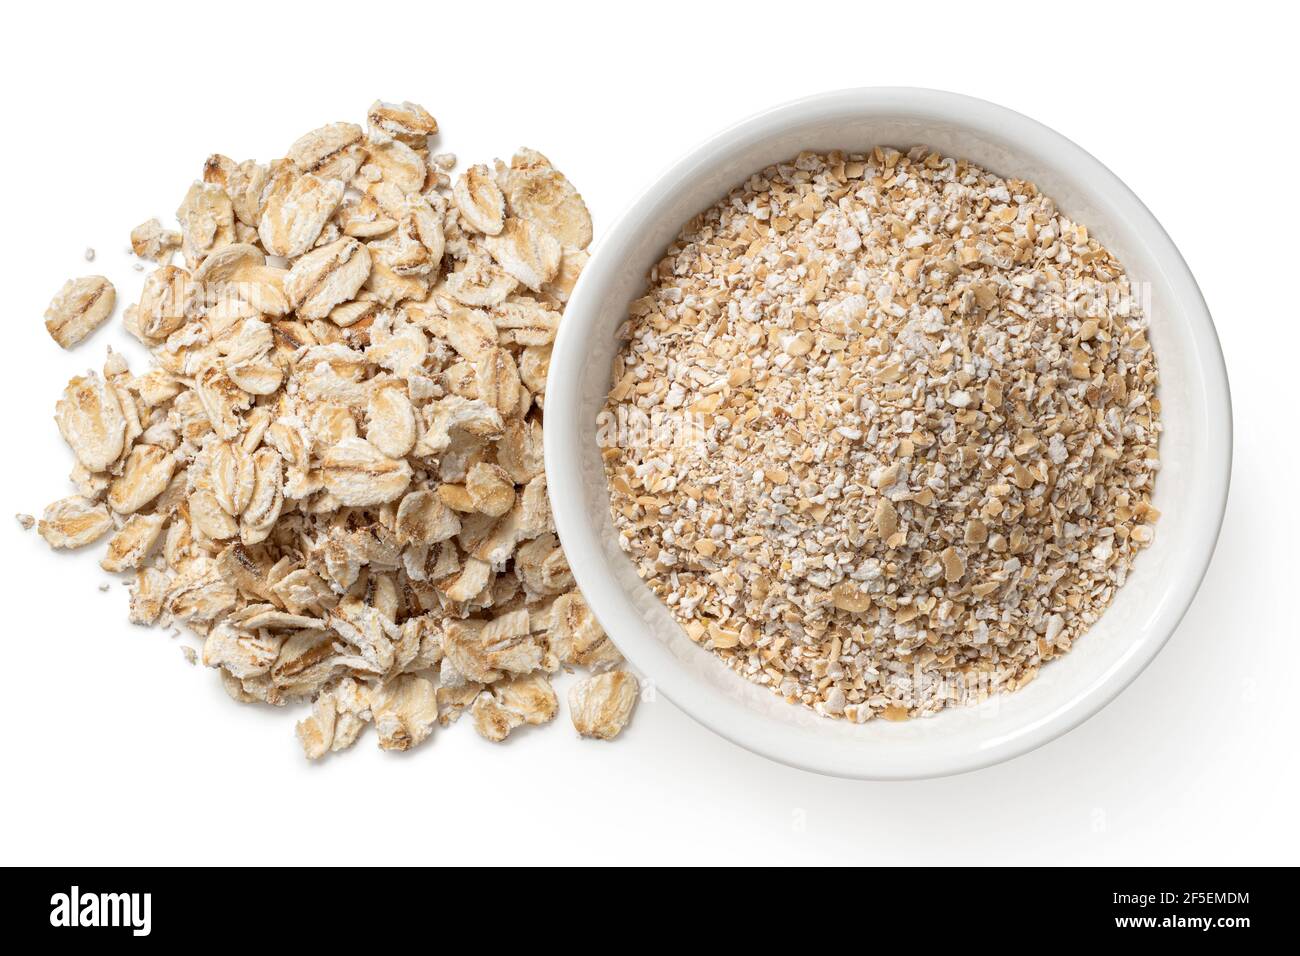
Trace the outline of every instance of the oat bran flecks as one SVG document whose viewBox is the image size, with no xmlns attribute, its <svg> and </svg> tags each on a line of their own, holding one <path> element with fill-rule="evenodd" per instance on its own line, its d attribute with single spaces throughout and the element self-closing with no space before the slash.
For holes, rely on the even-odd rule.
<svg viewBox="0 0 1300 956">
<path fill-rule="evenodd" d="M 124 318 L 128 330 L 151 350 L 155 367 L 136 374 L 112 351 L 102 371 L 73 377 L 55 408 L 58 427 L 75 455 L 74 494 L 49 505 L 40 521 L 19 515 L 55 548 L 76 548 L 106 538 L 105 571 L 131 574 L 131 621 L 183 627 L 202 638 L 202 658 L 236 700 L 311 704 L 296 733 L 309 759 L 349 747 L 371 723 L 382 749 L 406 751 L 468 711 L 482 736 L 498 742 L 522 725 L 552 722 L 560 707 L 550 679 L 560 668 L 607 672 L 623 662 L 583 602 L 554 532 L 542 461 L 544 393 L 552 343 L 591 238 L 591 221 L 581 196 L 544 155 L 524 148 L 508 163 L 474 166 L 452 183 L 453 155 L 429 153 L 437 121 L 416 103 L 374 103 L 363 126 L 336 122 L 294 139 L 282 158 L 263 163 L 210 156 L 177 211 L 177 230 L 150 218 L 129 233 L 132 251 L 156 266 Z M 46 316 L 50 334 L 65 348 L 76 344 L 113 311 L 113 288 L 104 278 L 90 276 L 65 285 Z"/>
<path fill-rule="evenodd" d="M 1125 579 L 1138 549 L 1151 541 L 1157 514 L 1150 504 L 1160 430 L 1157 374 L 1138 293 L 1112 255 L 1033 186 L 918 147 L 905 154 L 881 147 L 868 155 L 808 154 L 757 173 L 687 225 L 650 274 L 646 295 L 632 304 L 601 427 L 614 518 L 622 547 L 689 635 L 745 677 L 824 715 L 859 721 L 915 717 L 1022 687 L 1094 623 Z"/>
</svg>

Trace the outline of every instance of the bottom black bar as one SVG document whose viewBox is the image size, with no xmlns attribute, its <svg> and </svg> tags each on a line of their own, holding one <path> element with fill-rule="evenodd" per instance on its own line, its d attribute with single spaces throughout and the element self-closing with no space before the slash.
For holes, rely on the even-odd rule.
<svg viewBox="0 0 1300 956">
<path fill-rule="evenodd" d="M 1064 869 L 1021 872 L 1011 869 L 983 872 L 860 868 L 858 875 L 792 870 L 777 883 L 742 877 L 720 892 L 716 883 L 703 899 L 674 879 L 649 899 L 632 881 L 613 883 L 609 914 L 619 913 L 634 924 L 652 925 L 662 918 L 663 904 L 691 908 L 707 921 L 711 909 L 731 920 L 755 903 L 770 917 L 788 907 L 792 918 L 812 904 L 840 906 L 897 927 L 927 927 L 922 933 L 956 931 L 1050 933 L 1052 938 L 1202 939 L 1229 945 L 1255 930 L 1281 930 L 1288 870 L 1242 869 Z M 9 928 L 78 936 L 81 941 L 194 940 L 195 930 L 223 928 L 212 924 L 234 917 L 238 926 L 224 926 L 244 939 L 339 942 L 355 916 L 358 935 L 373 934 L 372 915 L 403 919 L 383 906 L 384 888 L 403 887 L 397 895 L 405 900 L 436 899 L 442 913 L 462 912 L 460 894 L 465 893 L 465 910 L 484 900 L 481 879 L 460 869 L 385 873 L 352 868 L 338 875 L 272 870 L 75 869 L 51 868 L 12 874 L 4 904 Z M 498 906 L 528 905 L 523 887 L 514 903 L 488 892 Z M 498 889 L 512 885 L 516 877 L 493 877 Z M 575 877 L 557 877 L 556 893 L 572 883 Z"/>
</svg>

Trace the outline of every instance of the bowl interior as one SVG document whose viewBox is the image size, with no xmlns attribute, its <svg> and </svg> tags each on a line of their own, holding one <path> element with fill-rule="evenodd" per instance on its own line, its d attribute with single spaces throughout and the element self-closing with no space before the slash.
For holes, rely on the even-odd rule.
<svg viewBox="0 0 1300 956">
<path fill-rule="evenodd" d="M 1154 656 L 1189 604 L 1213 549 L 1226 491 L 1230 430 L 1223 364 L 1207 311 L 1178 253 L 1150 214 L 1112 174 L 1072 143 L 1033 121 L 981 101 L 927 91 L 867 90 L 832 94 L 779 108 L 731 129 L 681 162 L 643 196 L 601 243 L 569 305 L 548 377 L 546 465 L 561 538 L 580 586 L 602 624 L 631 661 L 659 690 L 701 722 L 750 749 L 807 769 L 856 777 L 890 778 L 958 772 L 1014 756 L 1076 725 L 1114 696 Z M 685 635 L 617 546 L 596 435 L 596 417 L 604 404 L 617 335 L 630 301 L 643 293 L 646 272 L 689 218 L 718 200 L 752 172 L 806 150 L 866 151 L 879 144 L 905 149 L 920 143 L 1003 175 L 1031 180 L 1121 259 L 1133 281 L 1142 284 L 1160 373 L 1164 428 L 1154 504 L 1163 512 L 1154 540 L 1102 619 L 1064 657 L 1046 666 L 1025 689 L 976 707 L 955 707 L 929 718 L 893 724 L 877 719 L 861 725 L 818 717 L 739 677 Z"/>
</svg>

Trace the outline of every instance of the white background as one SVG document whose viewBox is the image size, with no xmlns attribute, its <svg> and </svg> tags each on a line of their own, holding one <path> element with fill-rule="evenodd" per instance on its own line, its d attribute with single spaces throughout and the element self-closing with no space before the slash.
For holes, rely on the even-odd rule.
<svg viewBox="0 0 1300 956">
<path fill-rule="evenodd" d="M 0 523 L 5 616 L 0 631 L 0 863 L 461 863 L 554 862 L 1156 863 L 1299 862 L 1296 814 L 1297 393 L 1295 19 L 1279 5 L 1152 9 L 1143 4 L 620 3 L 378 3 L 360 4 L 223 4 L 219 16 L 171 3 L 77 9 L 40 3 L 7 20 L 1 65 L 4 313 L 2 508 L 35 513 L 66 493 L 70 457 L 50 419 L 66 378 L 101 364 L 107 343 L 140 360 L 116 322 L 68 354 L 49 341 L 40 315 L 64 278 L 101 271 L 119 285 L 119 308 L 134 300 L 142 279 L 123 252 L 130 227 L 153 214 L 169 218 L 209 152 L 270 160 L 302 132 L 331 120 L 361 121 L 372 98 L 413 99 L 431 109 L 461 160 L 484 161 L 525 144 L 547 153 L 587 197 L 599 234 L 659 171 L 697 142 L 749 113 L 800 95 L 854 85 L 924 85 L 981 96 L 1040 119 L 1093 152 L 1141 196 L 1180 246 L 1214 314 L 1229 365 L 1237 431 L 1231 500 L 1217 555 L 1194 606 L 1164 653 L 1114 704 L 1068 736 L 1011 763 L 956 778 L 888 785 L 826 779 L 766 762 L 710 734 L 663 700 L 641 706 L 625 737 L 611 744 L 577 739 L 565 718 L 494 748 L 461 722 L 408 755 L 381 754 L 369 734 L 350 752 L 308 766 L 291 732 L 299 712 L 234 705 L 213 672 L 186 666 L 175 638 L 126 623 L 126 590 L 96 567 L 103 544 L 73 556 L 51 553 L 35 533 Z"/>
</svg>

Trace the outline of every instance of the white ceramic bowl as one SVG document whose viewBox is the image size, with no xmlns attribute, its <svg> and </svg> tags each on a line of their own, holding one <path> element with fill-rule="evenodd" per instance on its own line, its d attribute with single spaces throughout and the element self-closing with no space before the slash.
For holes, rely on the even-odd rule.
<svg viewBox="0 0 1300 956">
<path fill-rule="evenodd" d="M 554 349 L 546 398 L 545 454 L 550 494 L 559 534 L 578 583 L 602 625 L 631 662 L 660 692 L 706 727 L 755 752 L 794 766 L 840 776 L 875 779 L 914 778 L 967 771 L 1020 755 L 1072 729 L 1115 697 L 1155 657 L 1189 607 L 1210 560 L 1225 507 L 1231 461 L 1231 410 L 1226 372 L 1210 314 L 1180 254 L 1153 216 L 1118 178 L 1077 145 L 1031 119 L 990 103 L 954 94 L 919 89 L 871 88 L 823 94 L 774 108 L 728 129 L 694 150 L 659 179 L 604 236 L 574 291 Z M 898 723 L 875 720 L 859 725 L 824 719 L 742 679 L 689 639 L 642 582 L 616 542 L 596 435 L 596 417 L 606 397 L 616 337 L 630 301 L 642 294 L 646 272 L 690 217 L 708 207 L 753 172 L 807 149 L 863 151 L 880 144 L 906 148 L 920 143 L 1002 174 L 1033 181 L 1122 260 L 1132 280 L 1149 283 L 1151 338 L 1160 369 L 1164 427 L 1154 504 L 1163 512 L 1155 538 L 1103 617 L 1064 657 L 1046 666 L 1027 688 L 978 707 L 949 708 L 935 717 Z"/>
</svg>

